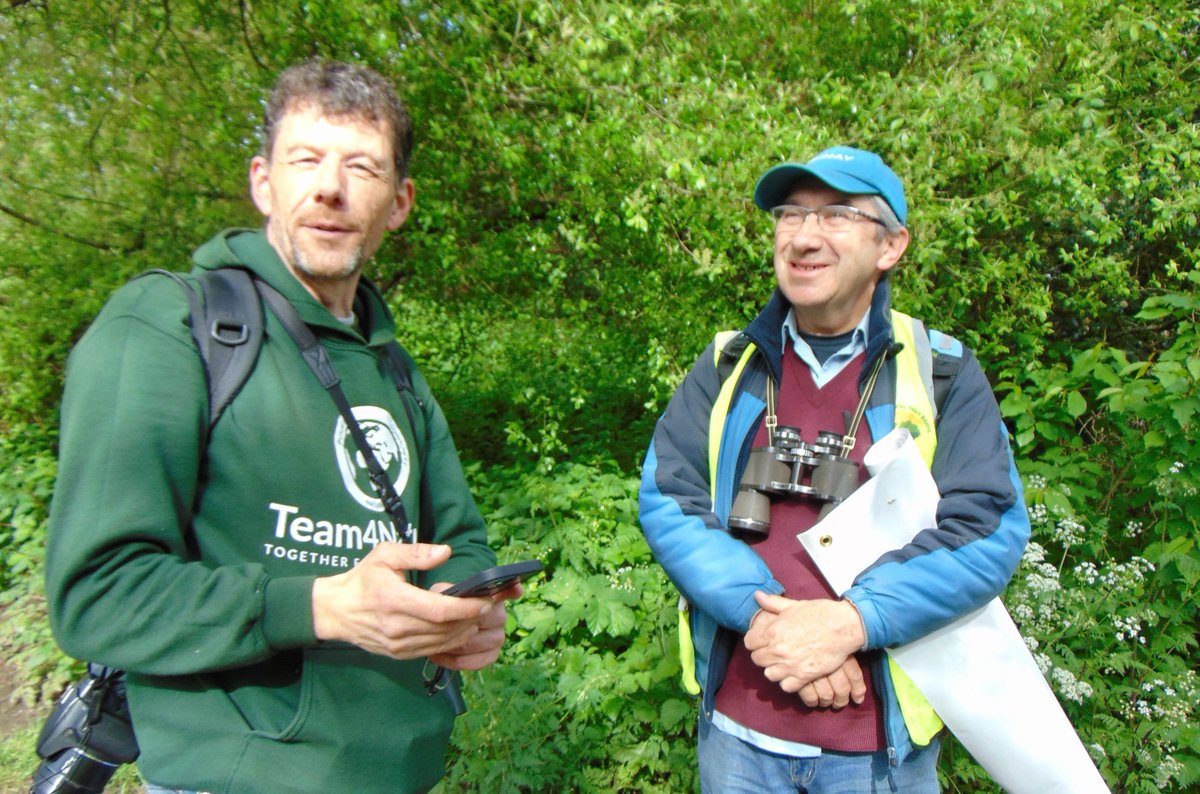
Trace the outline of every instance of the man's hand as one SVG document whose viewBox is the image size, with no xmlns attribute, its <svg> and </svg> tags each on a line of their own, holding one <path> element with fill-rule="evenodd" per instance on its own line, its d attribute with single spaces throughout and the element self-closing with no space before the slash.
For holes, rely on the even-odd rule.
<svg viewBox="0 0 1200 794">
<path fill-rule="evenodd" d="M 859 705 L 865 700 L 866 686 L 861 668 L 855 658 L 851 656 L 836 670 L 828 676 L 817 679 L 800 689 L 798 693 L 802 701 L 811 708 L 831 708 L 835 710 L 843 708 L 851 701 Z M 780 684 L 788 691 L 785 685 L 789 678 Z"/>
<path fill-rule="evenodd" d="M 431 662 L 445 668 L 459 670 L 476 670 L 481 669 L 495 662 L 498 657 L 505 638 L 505 628 L 507 616 L 505 601 L 520 597 L 524 591 L 523 587 L 518 583 L 505 590 L 490 596 L 494 606 L 490 611 L 482 615 L 478 621 L 478 632 L 461 647 L 430 656 Z M 452 584 L 443 582 L 433 585 L 430 589 L 434 592 L 441 592 Z"/>
<path fill-rule="evenodd" d="M 496 609 L 489 598 L 463 598 L 438 595 L 409 584 L 406 580 L 406 571 L 434 569 L 449 559 L 452 550 L 445 545 L 381 543 L 353 568 L 341 574 L 315 579 L 312 593 L 313 624 L 317 639 L 349 642 L 368 651 L 398 659 L 411 659 L 441 654 L 466 647 L 480 632 L 482 624 L 494 610 L 500 613 L 500 627 L 504 621 L 504 608 Z"/>
<path fill-rule="evenodd" d="M 765 676 L 788 692 L 799 693 L 806 705 L 842 707 L 851 699 L 859 703 L 866 694 L 861 671 L 852 656 L 865 642 L 865 633 L 856 609 L 848 602 L 823 599 L 799 601 L 758 592 L 755 596 L 761 610 L 753 621 L 744 641 L 753 661 L 764 670 Z"/>
</svg>

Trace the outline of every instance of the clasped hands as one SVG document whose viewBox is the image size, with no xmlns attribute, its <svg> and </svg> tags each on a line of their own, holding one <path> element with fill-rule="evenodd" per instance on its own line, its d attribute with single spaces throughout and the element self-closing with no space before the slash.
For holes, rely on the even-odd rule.
<svg viewBox="0 0 1200 794">
<path fill-rule="evenodd" d="M 433 585 L 428 591 L 407 583 L 407 571 L 432 570 L 451 558 L 449 545 L 380 543 L 353 568 L 341 574 L 315 579 L 312 594 L 313 624 L 317 639 L 349 642 L 368 651 L 398 659 L 428 658 L 433 665 L 456 670 L 478 670 L 497 660 L 505 636 L 506 610 L 504 601 L 521 596 L 523 590 L 519 584 L 490 597 L 453 597 L 437 595 L 452 584 L 444 581 Z"/>
<path fill-rule="evenodd" d="M 743 640 L 754 663 L 763 669 L 765 676 L 789 693 L 797 693 L 806 706 L 839 709 L 851 702 L 862 703 L 867 692 L 861 669 L 853 654 L 865 644 L 865 630 L 856 608 L 849 602 L 824 599 L 798 600 L 757 592 L 755 596 L 760 608 Z"/>
</svg>

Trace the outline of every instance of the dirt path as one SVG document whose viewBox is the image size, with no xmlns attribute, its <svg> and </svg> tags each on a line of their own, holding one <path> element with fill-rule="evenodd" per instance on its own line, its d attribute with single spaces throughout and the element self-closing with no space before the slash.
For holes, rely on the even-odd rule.
<svg viewBox="0 0 1200 794">
<path fill-rule="evenodd" d="M 31 709 L 18 701 L 14 701 L 12 696 L 20 680 L 15 669 L 5 661 L 0 661 L 0 738 L 6 737 L 12 733 L 26 728 L 43 718 L 49 709 Z"/>
</svg>

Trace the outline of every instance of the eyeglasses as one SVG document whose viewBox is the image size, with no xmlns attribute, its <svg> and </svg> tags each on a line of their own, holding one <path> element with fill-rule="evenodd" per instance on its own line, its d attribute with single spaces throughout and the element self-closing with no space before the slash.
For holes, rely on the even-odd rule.
<svg viewBox="0 0 1200 794">
<path fill-rule="evenodd" d="M 770 210 L 776 221 L 777 227 L 787 231 L 796 231 L 802 227 L 810 215 L 815 215 L 819 226 L 824 231 L 834 233 L 846 232 L 857 221 L 861 220 L 873 222 L 886 227 L 882 220 L 854 207 L 842 205 L 828 205 L 815 209 L 794 205 L 780 205 Z"/>
</svg>

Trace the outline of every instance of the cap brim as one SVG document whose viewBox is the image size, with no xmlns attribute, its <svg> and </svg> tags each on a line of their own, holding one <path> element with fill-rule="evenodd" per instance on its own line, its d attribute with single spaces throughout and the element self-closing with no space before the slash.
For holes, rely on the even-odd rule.
<svg viewBox="0 0 1200 794">
<path fill-rule="evenodd" d="M 850 194 L 861 194 L 880 195 L 880 191 L 877 187 L 854 176 L 832 169 L 815 167 L 794 163 L 784 163 L 770 169 L 759 178 L 754 191 L 754 201 L 758 208 L 768 211 L 785 203 L 795 183 L 805 177 L 814 177 L 835 190 Z"/>
</svg>

